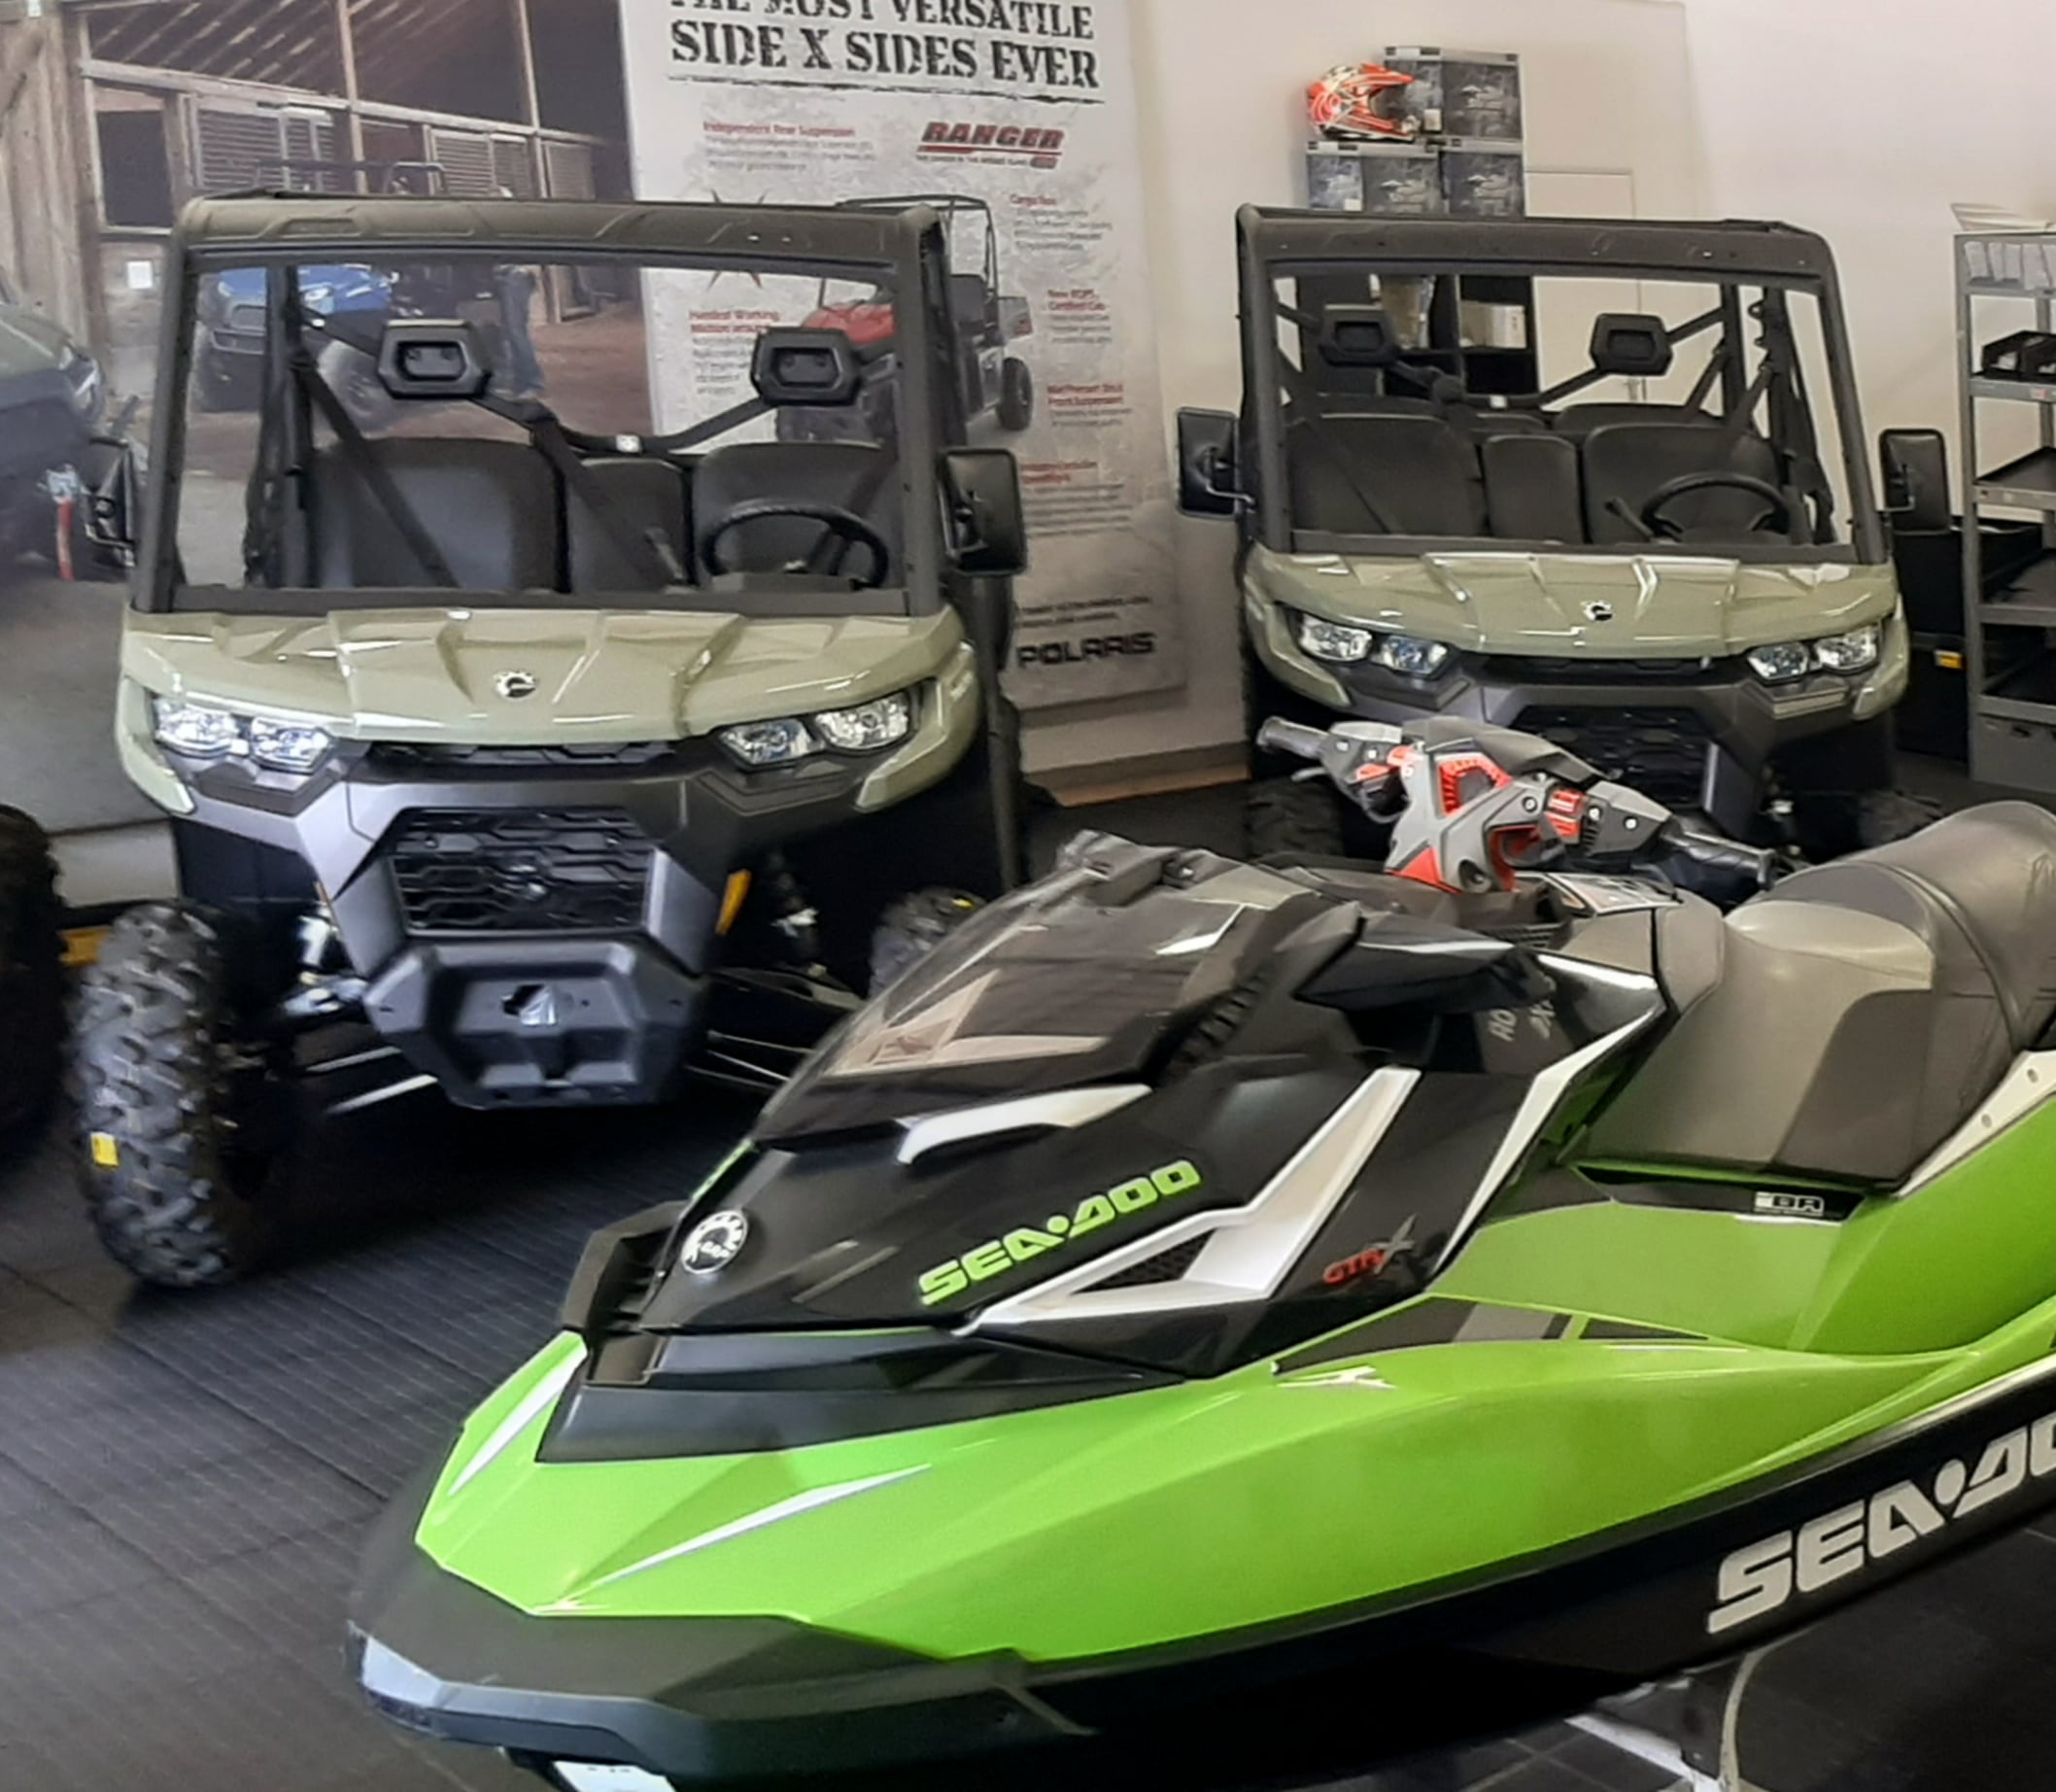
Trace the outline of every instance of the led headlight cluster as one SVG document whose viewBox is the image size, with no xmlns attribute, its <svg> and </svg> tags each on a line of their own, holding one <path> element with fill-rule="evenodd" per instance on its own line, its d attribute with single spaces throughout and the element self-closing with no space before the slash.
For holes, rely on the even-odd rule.
<svg viewBox="0 0 2056 1792">
<path fill-rule="evenodd" d="M 158 698 L 153 698 L 154 739 L 159 744 L 182 756 L 200 759 L 241 758 L 272 770 L 295 774 L 308 774 L 319 766 L 333 746 L 332 736 L 317 726 L 282 717 L 243 716 L 207 705 Z"/>
<path fill-rule="evenodd" d="M 783 717 L 737 725 L 718 732 L 720 743 L 742 765 L 756 770 L 794 763 L 825 750 L 848 753 L 874 753 L 905 741 L 913 727 L 914 707 L 911 693 L 902 692 L 846 708 L 820 712 L 808 717 Z"/>
<path fill-rule="evenodd" d="M 1753 672 L 1767 682 L 1788 682 L 1817 670 L 1839 673 L 1858 673 L 1876 666 L 1882 652 L 1882 630 L 1873 622 L 1844 633 L 1809 641 L 1778 643 L 1750 650 L 1745 657 Z"/>
<path fill-rule="evenodd" d="M 1436 677 L 1447 666 L 1454 650 L 1445 642 L 1332 622 L 1307 614 L 1297 616 L 1297 644 L 1312 658 L 1335 664 L 1374 663 L 1406 676 L 1420 678 Z"/>
</svg>

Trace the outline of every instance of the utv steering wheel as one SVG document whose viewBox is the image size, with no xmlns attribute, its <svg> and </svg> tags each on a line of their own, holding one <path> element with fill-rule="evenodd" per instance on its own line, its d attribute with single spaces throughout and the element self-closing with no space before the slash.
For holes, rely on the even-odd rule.
<svg viewBox="0 0 2056 1792">
<path fill-rule="evenodd" d="M 891 564 L 891 550 L 879 532 L 863 518 L 841 506 L 805 500 L 754 500 L 736 505 L 701 535 L 700 556 L 708 574 L 719 576 L 732 570 L 721 550 L 725 539 L 742 525 L 775 519 L 818 523 L 826 533 L 822 548 L 838 542 L 864 549 L 872 559 L 865 577 L 853 581 L 860 590 L 880 588 Z M 813 563 L 823 557 L 819 549 L 805 561 L 791 562 L 787 570 L 805 572 L 813 569 Z M 829 564 L 840 565 L 840 555 Z"/>
<path fill-rule="evenodd" d="M 1664 482 L 1642 504 L 1638 519 L 1652 537 L 1674 541 L 1683 539 L 1683 526 L 1662 514 L 1673 501 L 1692 493 L 1712 489 L 1732 489 L 1763 500 L 1765 507 L 1743 527 L 1752 533 L 1768 526 L 1789 538 L 1794 525 L 1792 503 L 1786 495 L 1768 481 L 1747 473 L 1728 470 L 1704 470 L 1688 473 Z"/>
</svg>

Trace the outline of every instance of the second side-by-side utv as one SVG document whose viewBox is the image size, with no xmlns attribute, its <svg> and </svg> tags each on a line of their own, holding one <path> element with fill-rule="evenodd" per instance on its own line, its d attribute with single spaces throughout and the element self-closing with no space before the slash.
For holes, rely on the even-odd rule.
<svg viewBox="0 0 2056 1792">
<path fill-rule="evenodd" d="M 1398 725 L 1440 714 L 1522 729 L 1552 739 L 1727 833 L 1827 857 L 1916 830 L 1936 811 L 1892 788 L 1891 710 L 1907 687 L 1908 635 L 1868 454 L 1833 254 L 1820 236 L 1777 224 L 1383 218 L 1250 209 L 1238 218 L 1245 391 L 1241 414 L 1187 411 L 1181 419 L 1181 496 L 1187 512 L 1238 517 L 1250 713 L 1319 722 L 1343 714 Z M 1273 776 L 1290 769 L 1261 757 L 1250 813 L 1254 847 L 1336 849 L 1345 817 L 1324 789 Z"/>
<path fill-rule="evenodd" d="M 1023 549 L 1018 477 L 1010 454 L 966 448 L 944 224 L 934 212 L 277 193 L 198 203 L 175 238 L 149 495 L 136 528 L 131 481 L 102 494 L 95 527 L 135 554 L 135 598 L 123 628 L 117 739 L 127 775 L 174 819 L 183 898 L 127 913 L 86 982 L 78 1047 L 82 1177 L 109 1250 L 148 1281 L 208 1284 L 247 1267 L 263 1244 L 294 1090 L 334 1113 L 431 1086 L 470 1109 L 645 1103 L 669 1097 L 690 1069 L 765 1088 L 865 990 L 1019 874 L 1016 724 L 997 683 Z M 464 319 L 336 311 L 306 290 L 319 271 L 360 260 L 488 289 L 512 267 L 547 301 L 493 333 Z M 254 413 L 198 412 L 189 369 L 223 280 L 263 296 L 261 398 Z M 777 440 L 776 413 L 854 405 L 883 360 L 897 391 L 891 442 Z M 891 294 L 894 329 L 875 342 L 803 323 L 824 279 Z M 383 385 L 392 424 L 371 431 L 327 377 L 340 341 Z M 509 396 L 493 364 L 508 331 L 532 328 L 551 400 Z M 671 361 L 674 326 L 694 340 L 692 363 Z"/>
</svg>

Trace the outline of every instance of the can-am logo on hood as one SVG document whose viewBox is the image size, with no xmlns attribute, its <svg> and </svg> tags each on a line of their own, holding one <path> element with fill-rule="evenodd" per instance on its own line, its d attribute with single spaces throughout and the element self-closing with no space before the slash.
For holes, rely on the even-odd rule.
<svg viewBox="0 0 2056 1792">
<path fill-rule="evenodd" d="M 1202 1186 L 1202 1173 L 1188 1160 L 1181 1160 L 1083 1198 L 1071 1215 L 1054 1214 L 1041 1226 L 1020 1226 L 921 1275 L 917 1286 L 922 1304 L 930 1307 L 1080 1238 L 1125 1216 L 1143 1212 L 1161 1200 L 1188 1193 Z"/>
<path fill-rule="evenodd" d="M 749 1235 L 750 1225 L 745 1214 L 732 1210 L 717 1213 L 699 1223 L 687 1235 L 679 1251 L 678 1262 L 689 1272 L 699 1275 L 712 1274 L 726 1267 L 739 1254 Z"/>
<path fill-rule="evenodd" d="M 2016 1498 L 2031 1481 L 2056 1475 L 2056 1413 L 1990 1441 L 1972 1466 L 1956 1458 L 1943 1463 L 1923 1485 L 1909 1479 L 1818 1516 L 1796 1530 L 1783 1532 L 1730 1554 L 1718 1568 L 1718 1604 L 1707 1616 L 1706 1631 L 1716 1636 L 1777 1611 L 1793 1599 L 1824 1590 L 1989 1506 Z"/>
</svg>

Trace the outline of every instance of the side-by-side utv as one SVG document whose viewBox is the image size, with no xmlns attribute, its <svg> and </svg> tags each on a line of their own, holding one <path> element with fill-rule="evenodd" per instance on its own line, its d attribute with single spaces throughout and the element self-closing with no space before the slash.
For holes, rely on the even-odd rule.
<svg viewBox="0 0 2056 1792">
<path fill-rule="evenodd" d="M 1824 856 L 1909 832 L 1933 812 L 1891 790 L 1890 712 L 1907 684 L 1907 633 L 1868 465 L 1833 259 L 1820 236 L 1779 224 L 1388 219 L 1247 209 L 1238 218 L 1245 389 L 1242 415 L 1187 411 L 1181 420 L 1182 499 L 1187 512 L 1238 516 L 1251 721 L 1278 712 L 1319 723 L 1340 714 L 1400 725 L 1438 713 L 1518 728 L 1549 738 L 1726 832 Z M 1264 781 L 1251 796 L 1252 845 L 1333 849 L 1341 814 L 1323 787 Z"/>
<path fill-rule="evenodd" d="M 268 1229 L 267 1186 L 297 1090 L 332 1114 L 430 1086 L 471 1109 L 644 1103 L 670 1097 L 690 1070 L 770 1087 L 823 1030 L 968 908 L 1019 879 L 1016 724 L 997 685 L 1022 550 L 1019 483 L 1009 454 L 966 449 L 943 222 L 933 213 L 277 193 L 201 203 L 175 239 L 149 504 L 135 532 L 120 486 L 101 499 L 96 526 L 135 553 L 135 602 L 124 627 L 117 739 L 128 775 L 175 819 L 183 900 L 130 912 L 86 982 L 78 1053 L 82 1168 L 91 1211 L 112 1253 L 142 1278 L 179 1285 L 216 1282 L 250 1263 Z M 402 279 L 416 262 L 490 285 L 505 270 L 569 270 L 605 303 L 533 316 L 533 351 L 550 368 L 550 403 L 503 396 L 493 336 L 467 320 L 326 310 L 305 288 L 324 268 L 369 259 Z M 199 298 L 251 269 L 264 293 L 262 398 L 254 414 L 197 413 L 190 368 L 207 327 Z M 899 426 L 891 443 L 778 441 L 776 413 L 851 406 L 888 358 Z M 881 342 L 801 325 L 825 278 L 890 293 L 895 329 Z M 336 343 L 378 373 L 394 421 L 374 433 L 330 383 Z"/>
</svg>

